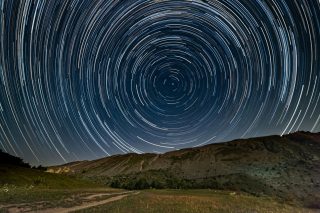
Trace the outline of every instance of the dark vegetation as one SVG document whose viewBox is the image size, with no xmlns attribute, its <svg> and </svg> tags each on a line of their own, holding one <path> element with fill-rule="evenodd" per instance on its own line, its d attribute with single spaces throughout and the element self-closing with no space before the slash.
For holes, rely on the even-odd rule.
<svg viewBox="0 0 320 213">
<path fill-rule="evenodd" d="M 9 165 L 22 167 L 27 168 L 31 168 L 31 166 L 27 163 L 24 162 L 22 158 L 16 157 L 4 152 L 0 149 L 0 165 Z"/>
<path fill-rule="evenodd" d="M 33 166 L 31 167 L 29 163 L 24 162 L 23 159 L 19 158 L 20 157 L 13 156 L 9 154 L 4 152 L 0 149 L 0 166 L 8 165 L 21 167 L 26 168 L 30 168 L 39 170 L 44 171 L 48 170 L 46 169 L 48 168 L 41 165 L 37 166 Z"/>
<path fill-rule="evenodd" d="M 105 183 L 110 186 L 114 188 L 122 188 L 130 190 L 153 189 L 217 189 L 224 190 L 241 191 L 246 192 L 257 195 L 265 193 L 266 195 L 270 189 L 260 181 L 251 177 L 246 176 L 242 174 L 222 175 L 213 177 L 194 179 L 185 179 L 177 177 L 168 171 L 160 170 L 153 170 L 148 172 L 140 173 L 135 173 L 127 175 L 121 176 L 115 176 L 107 179 Z M 250 193 L 255 191 L 257 193 Z"/>
</svg>

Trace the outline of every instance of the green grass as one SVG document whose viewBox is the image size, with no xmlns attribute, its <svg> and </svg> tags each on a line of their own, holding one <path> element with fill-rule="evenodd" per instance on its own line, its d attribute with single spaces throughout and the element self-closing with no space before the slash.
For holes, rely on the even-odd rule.
<svg viewBox="0 0 320 213">
<path fill-rule="evenodd" d="M 30 188 L 18 187 L 11 185 L 4 185 L 0 190 L 0 204 L 6 205 L 8 204 L 29 203 L 33 203 L 42 201 L 59 202 L 71 197 L 74 195 L 81 195 L 85 196 L 89 194 L 102 192 L 121 191 L 116 189 L 104 188 L 91 188 L 69 189 L 54 189 L 34 188 Z"/>
<path fill-rule="evenodd" d="M 257 197 L 242 193 L 237 193 L 229 191 L 210 190 L 146 190 L 140 191 L 140 194 L 135 195 L 131 195 L 121 200 L 112 202 L 105 205 L 95 207 L 77 212 L 99 212 L 122 213 L 194 213 L 235 212 L 239 213 L 256 212 L 262 213 L 267 212 L 280 213 L 309 212 L 317 212 L 305 209 L 295 206 L 281 203 L 269 197 Z M 111 192 L 118 192 L 118 189 L 99 188 L 63 189 L 55 189 L 33 188 L 31 189 L 19 187 L 8 187 L 6 191 L 0 188 L 0 212 L 6 212 L 7 205 L 16 204 L 26 204 L 33 211 L 51 208 L 62 207 L 71 207 L 81 205 L 86 197 L 91 194 Z M 111 196 L 96 198 L 96 200 L 102 200 Z"/>
<path fill-rule="evenodd" d="M 119 190 L 112 189 L 108 188 L 96 188 L 84 189 L 86 188 L 78 189 L 33 189 L 13 188 L 9 188 L 9 191 L 5 192 L 0 192 L 0 213 L 8 212 L 8 210 L 12 208 L 21 207 L 24 209 L 28 209 L 32 211 L 36 211 L 40 212 L 44 209 L 61 208 L 67 208 L 81 205 L 86 201 L 86 197 L 93 194 L 100 193 L 105 193 L 118 192 Z M 99 197 L 89 200 L 92 201 L 96 201 L 105 199 L 111 196 L 107 195 Z"/>
<path fill-rule="evenodd" d="M 118 201 L 113 202 L 105 205 L 80 211 L 78 212 L 101 212 L 124 213 L 160 213 L 164 212 L 169 213 L 209 213 L 220 212 L 218 213 L 231 212 L 243 213 L 252 212 L 272 212 L 276 213 L 279 212 L 283 213 L 304 212 L 313 212 L 313 211 L 280 203 L 269 197 L 256 197 L 245 194 L 236 194 L 232 192 L 209 190 L 146 190 L 137 195 L 130 196 Z"/>
<path fill-rule="evenodd" d="M 42 188 L 51 189 L 49 188 L 56 189 L 70 189 L 79 188 L 98 187 L 98 185 L 88 181 L 77 179 L 79 178 L 65 176 L 63 175 L 53 174 L 41 171 L 34 169 L 20 167 L 6 166 L 0 166 L 0 187 L 6 185 L 14 186 L 20 188 L 18 187 L 29 188 Z"/>
<path fill-rule="evenodd" d="M 2 166 L 0 168 L 0 212 L 7 212 L 9 208 L 18 207 L 28 208 L 33 211 L 41 211 L 43 209 L 61 207 L 70 207 L 79 205 L 84 202 L 86 196 L 98 193 L 107 193 L 117 191 L 123 191 L 118 189 L 111 189 L 86 180 L 79 179 L 79 178 L 56 174 L 53 174 L 34 169 L 12 166 Z"/>
<path fill-rule="evenodd" d="M 43 201 L 53 202 L 54 201 L 59 203 L 69 197 L 76 194 L 77 195 L 81 193 L 88 193 L 107 189 L 106 188 L 86 180 L 82 180 L 78 178 L 55 174 L 48 173 L 34 169 L 11 166 L 1 166 L 0 168 L 0 204 L 4 205 L 22 203 L 29 203 Z"/>
</svg>

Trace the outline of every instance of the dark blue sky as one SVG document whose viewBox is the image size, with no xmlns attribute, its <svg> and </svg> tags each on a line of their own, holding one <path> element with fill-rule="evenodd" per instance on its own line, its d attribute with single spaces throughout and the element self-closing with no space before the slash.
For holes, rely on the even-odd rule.
<svg viewBox="0 0 320 213">
<path fill-rule="evenodd" d="M 234 139 L 274 134 L 286 134 L 297 130 L 320 131 L 320 2 L 316 0 L 256 0 L 156 1 L 136 0 L 132 1 L 78 0 L 33 1 L 1 0 L 0 8 L 0 149 L 19 156 L 33 164 L 54 164 L 83 159 L 91 159 L 119 153 L 134 152 L 164 152 L 185 147 L 191 147 Z"/>
</svg>

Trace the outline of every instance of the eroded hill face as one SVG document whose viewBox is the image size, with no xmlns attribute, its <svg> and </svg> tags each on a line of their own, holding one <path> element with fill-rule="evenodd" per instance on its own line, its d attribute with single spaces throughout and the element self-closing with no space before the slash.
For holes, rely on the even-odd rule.
<svg viewBox="0 0 320 213">
<path fill-rule="evenodd" d="M 277 196 L 287 200 L 301 200 L 306 206 L 313 206 L 320 202 L 319 196 L 320 190 L 320 134 L 316 134 L 304 132 L 299 132 L 282 137 L 273 136 L 241 140 L 218 144 L 213 144 L 197 148 L 187 149 L 161 154 L 130 154 L 113 156 L 92 161 L 77 162 L 60 166 L 50 167 L 48 171 L 54 173 L 64 173 L 77 175 L 108 184 L 112 186 L 132 189 L 139 188 L 210 188 L 239 190 L 258 195 L 264 194 Z"/>
</svg>

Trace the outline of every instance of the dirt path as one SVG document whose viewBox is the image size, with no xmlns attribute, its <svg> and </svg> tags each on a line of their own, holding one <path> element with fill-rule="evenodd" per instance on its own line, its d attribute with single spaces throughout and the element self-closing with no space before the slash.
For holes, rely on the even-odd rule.
<svg viewBox="0 0 320 213">
<path fill-rule="evenodd" d="M 115 201 L 120 200 L 130 195 L 136 195 L 140 193 L 138 192 L 133 192 L 135 193 L 129 192 L 124 192 L 120 193 L 99 193 L 87 196 L 82 200 L 85 201 L 81 204 L 73 207 L 65 207 L 67 208 L 61 207 L 39 210 L 35 212 L 47 213 L 64 213 L 76 211 L 85 209 L 101 205 L 107 204 L 107 203 Z M 9 213 L 28 212 L 34 212 L 29 208 L 31 207 L 26 207 L 18 205 L 11 206 L 13 207 L 9 207 L 8 210 Z M 101 197 L 103 196 L 112 196 L 114 197 L 109 197 L 105 199 L 97 201 L 92 199 L 98 198 L 96 197 Z"/>
<path fill-rule="evenodd" d="M 113 195 L 121 195 L 128 194 L 132 194 L 132 192 L 128 191 L 127 192 L 111 193 L 101 193 L 90 195 L 84 198 L 86 200 L 91 200 L 95 198 L 104 196 Z"/>
</svg>

